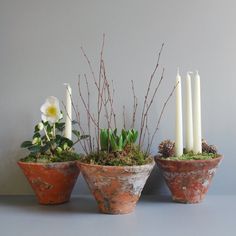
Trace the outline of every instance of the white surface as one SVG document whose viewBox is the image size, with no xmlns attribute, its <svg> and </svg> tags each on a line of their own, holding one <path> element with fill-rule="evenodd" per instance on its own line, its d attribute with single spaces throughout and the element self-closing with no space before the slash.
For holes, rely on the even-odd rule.
<svg viewBox="0 0 236 236">
<path fill-rule="evenodd" d="M 80 46 L 83 45 L 97 72 L 98 66 L 97 62 L 102 39 L 102 32 L 106 33 L 106 39 L 104 55 L 108 77 L 114 80 L 117 91 L 116 96 L 117 102 L 116 106 L 122 111 L 122 105 L 126 104 L 127 111 L 131 110 L 131 86 L 130 79 L 134 80 L 139 100 L 140 107 L 147 81 L 153 69 L 161 43 L 165 42 L 161 66 L 165 66 L 165 79 L 153 107 L 150 130 L 154 127 L 161 108 L 159 104 L 164 101 L 175 82 L 176 70 L 179 65 L 181 75 L 185 76 L 187 71 L 194 71 L 198 69 L 201 76 L 202 96 L 202 113 L 203 137 L 207 139 L 209 143 L 217 145 L 221 153 L 226 156 L 214 180 L 211 193 L 220 194 L 236 194 L 235 184 L 236 180 L 235 167 L 236 101 L 235 97 L 236 83 L 235 77 L 236 47 L 236 13 L 236 1 L 232 0 L 128 0 L 39 0 L 0 0 L 0 142 L 0 194 L 17 194 L 32 193 L 31 189 L 15 162 L 27 154 L 19 148 L 21 142 L 31 137 L 34 125 L 40 120 L 40 113 L 39 109 L 47 96 L 53 95 L 63 100 L 65 92 L 64 82 L 71 84 L 75 101 L 77 101 L 77 75 L 85 73 L 91 78 L 85 61 L 80 51 Z M 157 144 L 165 138 L 174 139 L 174 99 L 172 99 L 162 120 L 159 135 L 153 144 L 152 151 L 157 153 Z M 148 184 L 149 192 L 153 193 L 159 191 L 160 182 L 155 171 Z M 74 194 L 89 193 L 82 180 L 75 187 Z M 119 125 L 123 122 L 120 118 Z M 81 117 L 85 120 L 86 116 Z"/>
<path fill-rule="evenodd" d="M 137 206 L 135 212 L 127 215 L 106 215 L 98 213 L 95 201 L 89 197 L 75 197 L 68 203 L 56 206 L 42 206 L 38 205 L 33 197 L 12 197 L 2 196 L 0 199 L 0 235 L 7 236 L 23 235 L 26 236 L 53 236 L 51 235 L 64 236 L 80 235 L 87 236 L 119 236 L 123 235 L 136 236 L 162 235 L 167 236 L 181 236 L 185 235 L 198 236 L 221 236 L 223 235 L 232 236 L 236 235 L 235 213 L 236 209 L 235 196 L 208 196 L 203 203 L 199 204 L 189 205 L 173 203 L 169 198 L 158 198 L 154 196 L 147 196 L 140 201 Z"/>
</svg>

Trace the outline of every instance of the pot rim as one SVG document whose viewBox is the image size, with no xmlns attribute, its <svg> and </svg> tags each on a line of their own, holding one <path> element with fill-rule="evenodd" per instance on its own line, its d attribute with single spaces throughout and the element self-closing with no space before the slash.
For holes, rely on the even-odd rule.
<svg viewBox="0 0 236 236">
<path fill-rule="evenodd" d="M 34 162 L 25 162 L 20 160 L 16 162 L 18 163 L 16 164 L 31 165 L 39 166 L 58 165 L 65 164 L 76 163 L 76 160 L 72 161 L 55 162 L 46 163 Z"/>
<path fill-rule="evenodd" d="M 223 155 L 219 154 L 217 154 L 217 157 L 209 159 L 201 160 L 168 160 L 160 158 L 160 156 L 158 155 L 154 156 L 155 161 L 165 162 L 178 163 L 191 163 L 195 162 L 200 163 L 211 162 L 217 160 L 221 160 L 223 159 Z"/>
<path fill-rule="evenodd" d="M 137 168 L 150 166 L 154 166 L 155 164 L 154 158 L 151 159 L 153 160 L 149 163 L 142 165 L 135 165 L 127 166 L 129 165 L 123 166 L 115 166 L 103 165 L 95 164 L 85 163 L 78 160 L 75 162 L 79 165 L 88 166 L 92 167 L 91 166 L 95 167 L 104 168 L 106 168 L 110 169 L 115 168 L 122 169 L 127 168 L 125 169 L 130 168 Z"/>
</svg>

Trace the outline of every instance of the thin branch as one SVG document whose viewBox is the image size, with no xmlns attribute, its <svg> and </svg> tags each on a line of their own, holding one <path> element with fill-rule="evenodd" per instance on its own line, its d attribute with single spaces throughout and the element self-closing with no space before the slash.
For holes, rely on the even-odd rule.
<svg viewBox="0 0 236 236">
<path fill-rule="evenodd" d="M 157 92 L 160 86 L 162 81 L 163 81 L 164 75 L 164 73 L 165 69 L 163 68 L 161 77 L 159 81 L 157 86 L 156 87 L 152 96 L 150 102 L 147 106 L 147 108 L 145 112 L 144 117 L 148 115 L 147 114 L 153 102 Z"/>
<path fill-rule="evenodd" d="M 162 81 L 163 81 L 164 75 L 164 67 L 162 71 L 161 77 L 157 85 L 151 98 L 150 103 L 146 103 L 146 107 L 147 107 L 144 114 L 143 119 L 143 126 L 145 126 L 144 130 L 144 134 L 141 140 L 140 146 L 142 146 L 144 142 L 145 137 L 147 129 L 147 122 L 148 112 L 153 102 L 157 92 L 160 86 Z"/>
<path fill-rule="evenodd" d="M 141 119 L 140 129 L 139 142 L 139 146 L 141 143 L 142 137 L 145 120 L 144 119 L 145 109 L 147 102 L 148 97 L 151 87 L 153 79 L 158 67 L 159 67 L 159 63 L 161 55 L 164 45 L 164 43 L 163 43 L 159 52 L 157 62 L 155 66 L 154 70 L 151 75 L 149 81 L 147 90 L 144 100 L 142 112 Z"/>
<path fill-rule="evenodd" d="M 133 129 L 135 124 L 136 114 L 138 105 L 137 98 L 135 93 L 134 84 L 133 80 L 131 80 L 132 86 L 133 100 L 133 110 L 132 121 L 131 128 Z"/>
<path fill-rule="evenodd" d="M 89 142 L 90 152 L 92 151 L 92 147 L 91 136 L 91 118 L 89 114 L 90 112 L 90 93 L 88 81 L 86 74 L 84 74 L 85 79 L 86 83 L 87 93 L 87 102 L 89 113 L 87 113 L 87 122 L 88 128 Z"/>
<path fill-rule="evenodd" d="M 150 151 L 150 148 L 153 142 L 154 138 L 156 134 L 159 129 L 160 122 L 164 113 L 166 107 L 176 88 L 177 87 L 179 82 L 173 87 L 173 88 L 171 92 L 163 105 L 158 121 L 153 134 L 151 138 L 151 140 L 147 148 L 147 153 L 151 152 Z"/>
<path fill-rule="evenodd" d="M 98 123 L 91 114 L 89 110 L 88 109 L 87 105 L 82 94 L 81 89 L 80 75 L 79 74 L 78 84 L 79 94 L 83 104 L 86 111 L 89 115 L 91 119 L 95 126 L 99 128 L 98 125 Z"/>
</svg>

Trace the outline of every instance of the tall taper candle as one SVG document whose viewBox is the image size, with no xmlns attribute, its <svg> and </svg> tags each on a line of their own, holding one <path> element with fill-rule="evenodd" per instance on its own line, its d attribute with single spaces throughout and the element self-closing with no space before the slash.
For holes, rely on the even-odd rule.
<svg viewBox="0 0 236 236">
<path fill-rule="evenodd" d="M 186 146 L 186 151 L 193 151 L 193 123 L 192 106 L 192 99 L 191 82 L 191 78 L 189 72 L 187 73 L 186 82 L 186 143 L 185 148 Z"/>
<path fill-rule="evenodd" d="M 66 116 L 65 127 L 65 131 L 64 136 L 69 139 L 71 140 L 72 138 L 72 106 L 71 95 L 72 93 L 71 88 L 69 84 L 65 84 L 66 86 Z"/>
<path fill-rule="evenodd" d="M 200 77 L 198 73 L 197 71 L 194 80 L 194 117 L 193 121 L 194 125 L 194 137 L 193 150 L 195 154 L 200 153 L 202 153 L 202 146 L 201 121 L 201 96 Z"/>
<path fill-rule="evenodd" d="M 176 85 L 177 83 L 176 92 L 176 120 L 175 129 L 176 133 L 175 140 L 175 155 L 178 157 L 182 155 L 183 153 L 183 136 L 182 119 L 182 100 L 181 83 L 181 78 L 179 74 L 179 70 L 178 70 L 176 78 Z"/>
</svg>

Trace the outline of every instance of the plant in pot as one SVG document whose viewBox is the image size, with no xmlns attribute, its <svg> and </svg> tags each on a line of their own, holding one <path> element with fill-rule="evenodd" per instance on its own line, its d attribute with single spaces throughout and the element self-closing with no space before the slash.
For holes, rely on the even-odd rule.
<svg viewBox="0 0 236 236">
<path fill-rule="evenodd" d="M 197 71 L 194 82 L 194 99 L 193 103 L 194 107 L 194 117 L 192 113 L 191 76 L 187 73 L 186 86 L 186 145 L 183 149 L 182 123 L 181 79 L 179 73 L 177 76 L 176 105 L 176 138 L 175 142 L 168 140 L 161 142 L 159 146 L 159 154 L 155 159 L 157 164 L 160 168 L 164 178 L 172 194 L 173 201 L 184 203 L 199 203 L 204 199 L 216 170 L 222 159 L 222 155 L 218 154 L 216 147 L 214 145 L 210 145 L 201 138 L 201 110 L 200 87 L 200 78 Z"/>
<path fill-rule="evenodd" d="M 69 201 L 72 190 L 79 174 L 79 170 L 76 165 L 76 161 L 80 156 L 74 152 L 73 146 L 82 139 L 88 138 L 79 134 L 78 131 L 73 131 L 76 135 L 77 139 L 74 143 L 71 139 L 71 135 L 62 119 L 62 114 L 60 110 L 58 98 L 52 96 L 48 98 L 41 108 L 42 116 L 42 121 L 35 126 L 32 141 L 26 141 L 21 144 L 21 148 L 28 148 L 29 153 L 26 157 L 21 159 L 18 163 L 28 180 L 36 195 L 37 199 L 40 204 L 60 204 Z M 61 135 L 66 127 L 65 136 Z"/>
<path fill-rule="evenodd" d="M 150 78 L 145 96 L 143 105 L 139 133 L 135 128 L 137 108 L 138 106 L 133 80 L 132 85 L 133 107 L 133 114 L 131 111 L 130 128 L 126 128 L 128 120 L 126 116 L 125 106 L 123 106 L 123 127 L 118 131 L 116 120 L 116 114 L 114 108 L 114 96 L 115 90 L 113 84 L 108 81 L 105 68 L 103 56 L 104 37 L 100 56 L 99 73 L 98 78 L 96 78 L 92 65 L 82 47 L 83 55 L 87 61 L 93 80 L 92 84 L 94 85 L 97 92 L 97 115 L 95 116 L 93 111 L 90 110 L 90 89 L 89 82 L 86 75 L 84 75 L 87 91 L 87 100 L 82 91 L 84 91 L 81 87 L 81 78 L 79 78 L 78 87 L 79 94 L 87 115 L 88 115 L 88 132 L 91 137 L 91 126 L 95 127 L 95 137 L 82 148 L 87 152 L 77 163 L 88 185 L 98 204 L 99 211 L 103 213 L 114 214 L 122 214 L 129 213 L 133 211 L 140 196 L 147 179 L 152 171 L 154 165 L 154 161 L 150 153 L 150 148 L 159 125 L 164 110 L 175 88 L 171 92 L 163 106 L 156 128 L 151 137 L 148 126 L 148 115 L 155 96 L 163 78 L 164 70 L 162 72 L 161 77 L 156 86 L 153 85 L 153 78 L 158 67 L 161 51 L 160 51 L 155 69 Z M 145 135 L 148 140 L 148 144 L 144 145 Z M 102 117 L 105 117 L 105 124 L 100 122 Z"/>
</svg>

